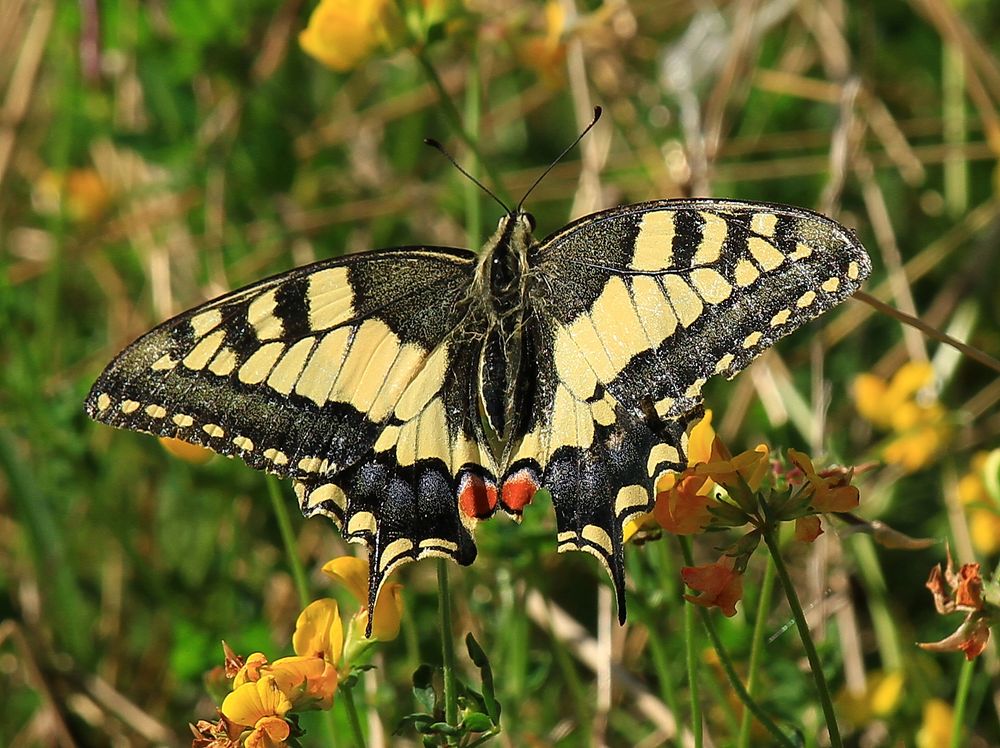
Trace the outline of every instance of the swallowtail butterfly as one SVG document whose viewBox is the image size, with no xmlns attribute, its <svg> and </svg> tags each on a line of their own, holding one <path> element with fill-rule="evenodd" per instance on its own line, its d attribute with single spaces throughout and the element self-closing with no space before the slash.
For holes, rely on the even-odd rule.
<svg viewBox="0 0 1000 748">
<path fill-rule="evenodd" d="M 853 233 L 822 215 L 794 207 L 719 199 L 679 199 L 627 205 L 582 217 L 540 241 L 532 237 L 533 220 L 519 208 L 506 214 L 479 254 L 465 249 L 417 246 L 372 251 L 295 268 L 203 304 L 155 327 L 121 352 L 100 376 L 85 402 L 89 416 L 112 426 L 183 439 L 292 480 L 304 515 L 328 515 L 348 540 L 366 543 L 370 557 L 370 606 L 388 574 L 402 563 L 429 556 L 445 556 L 467 565 L 476 558 L 475 525 L 500 511 L 517 520 L 538 489 L 550 492 L 556 516 L 558 549 L 592 552 L 610 572 L 624 622 L 623 524 L 651 509 L 657 475 L 685 467 L 686 426 L 700 413 L 702 385 L 715 373 L 732 377 L 779 339 L 852 295 L 870 272 L 870 260 Z"/>
</svg>

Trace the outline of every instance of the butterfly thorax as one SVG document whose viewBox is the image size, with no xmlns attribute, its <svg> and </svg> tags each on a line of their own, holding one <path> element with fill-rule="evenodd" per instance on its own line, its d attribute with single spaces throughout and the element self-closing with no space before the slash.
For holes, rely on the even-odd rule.
<svg viewBox="0 0 1000 748">
<path fill-rule="evenodd" d="M 530 219 L 525 213 L 506 215 L 500 222 L 494 235 L 484 246 L 471 292 L 486 315 L 487 324 L 479 355 L 477 378 L 477 396 L 479 413 L 496 456 L 501 457 L 508 449 L 511 440 L 519 436 L 518 421 L 528 373 L 523 368 L 526 357 L 525 346 L 528 342 L 525 333 L 529 249 L 534 245 Z"/>
</svg>

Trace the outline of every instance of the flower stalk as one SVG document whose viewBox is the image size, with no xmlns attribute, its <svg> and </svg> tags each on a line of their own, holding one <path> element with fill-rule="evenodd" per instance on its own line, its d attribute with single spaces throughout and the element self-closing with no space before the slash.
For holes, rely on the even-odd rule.
<svg viewBox="0 0 1000 748">
<path fill-rule="evenodd" d="M 802 608 L 787 568 L 784 563 L 779 546 L 775 525 L 770 522 L 764 522 L 760 528 L 762 537 L 770 553 L 778 579 L 783 589 L 802 643 L 805 650 L 826 722 L 832 748 L 842 748 L 842 742 L 829 688 Z"/>
</svg>

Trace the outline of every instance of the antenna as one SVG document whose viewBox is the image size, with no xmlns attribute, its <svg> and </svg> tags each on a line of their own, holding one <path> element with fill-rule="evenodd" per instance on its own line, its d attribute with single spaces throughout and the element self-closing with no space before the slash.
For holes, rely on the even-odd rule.
<svg viewBox="0 0 1000 748">
<path fill-rule="evenodd" d="M 522 206 L 529 195 L 556 165 L 565 157 L 567 153 L 575 147 L 582 139 L 596 124 L 599 120 L 602 114 L 602 108 L 599 106 L 595 106 L 592 120 L 577 137 L 545 170 L 534 182 L 518 203 L 515 211 L 520 212 Z"/>
<path fill-rule="evenodd" d="M 442 145 L 439 141 L 431 138 L 424 138 L 423 142 L 427 145 L 436 149 L 450 161 L 452 165 L 498 203 L 508 215 L 512 215 L 512 211 L 497 197 L 497 195 L 461 166 Z"/>
</svg>

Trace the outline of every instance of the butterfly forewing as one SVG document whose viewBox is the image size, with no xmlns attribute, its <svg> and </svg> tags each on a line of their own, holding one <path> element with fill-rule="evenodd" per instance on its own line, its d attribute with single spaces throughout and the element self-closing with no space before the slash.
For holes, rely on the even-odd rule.
<svg viewBox="0 0 1000 748">
<path fill-rule="evenodd" d="M 99 378 L 87 400 L 87 410 L 95 419 L 118 426 L 203 444 L 223 454 L 239 456 L 253 466 L 301 479 L 350 467 L 369 452 L 387 424 L 397 420 L 395 411 L 400 399 L 419 400 L 413 382 L 436 388 L 440 383 L 419 377 L 428 362 L 439 364 L 441 357 L 431 354 L 455 332 L 463 313 L 459 306 L 475 263 L 473 253 L 443 249 L 402 249 L 319 263 L 263 281 L 191 310 L 157 327 L 126 348 Z"/>
</svg>

